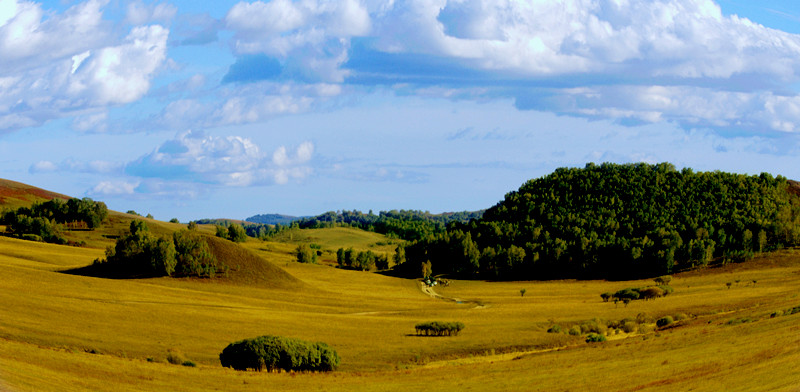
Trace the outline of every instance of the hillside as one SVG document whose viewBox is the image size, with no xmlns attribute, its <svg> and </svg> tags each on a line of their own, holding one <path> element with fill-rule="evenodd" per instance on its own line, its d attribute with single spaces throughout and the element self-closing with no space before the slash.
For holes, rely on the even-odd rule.
<svg viewBox="0 0 800 392">
<path fill-rule="evenodd" d="M 0 179 L 0 210 L 16 208 L 23 206 L 27 206 L 35 202 L 47 201 L 56 198 L 66 200 L 70 198 L 69 196 L 49 191 L 36 187 L 5 179 Z"/>
<path fill-rule="evenodd" d="M 486 212 L 481 219 L 448 227 L 448 232 L 420 240 L 407 250 L 407 258 L 417 265 L 430 259 L 435 273 L 449 273 L 493 279 L 604 278 L 622 279 L 671 273 L 675 271 L 716 263 L 738 262 L 751 258 L 755 253 L 800 244 L 800 200 L 797 183 L 767 174 L 752 176 L 720 172 L 694 172 L 690 169 L 676 170 L 671 164 L 588 165 L 584 168 L 562 168 L 549 175 L 528 181 Z"/>
</svg>

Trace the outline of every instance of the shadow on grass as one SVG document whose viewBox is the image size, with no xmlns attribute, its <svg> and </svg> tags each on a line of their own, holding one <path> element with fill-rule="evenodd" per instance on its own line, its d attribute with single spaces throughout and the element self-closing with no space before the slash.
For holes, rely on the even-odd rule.
<svg viewBox="0 0 800 392">
<path fill-rule="evenodd" d="M 128 268 L 122 268 L 104 263 L 96 263 L 82 267 L 59 271 L 61 273 L 73 275 L 110 279 L 137 279 L 152 278 L 157 276 L 150 274 L 143 274 L 137 271 L 133 271 Z"/>
</svg>

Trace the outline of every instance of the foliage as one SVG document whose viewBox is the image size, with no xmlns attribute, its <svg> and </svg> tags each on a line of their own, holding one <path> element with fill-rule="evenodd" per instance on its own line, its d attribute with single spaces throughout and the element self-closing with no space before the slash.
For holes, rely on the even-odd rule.
<svg viewBox="0 0 800 392">
<path fill-rule="evenodd" d="M 30 207 L 22 207 L 15 210 L 5 211 L 0 217 L 0 223 L 7 226 L 6 231 L 20 238 L 36 240 L 60 244 L 68 243 L 63 236 L 64 229 L 77 229 L 92 230 L 99 227 L 109 214 L 104 202 L 96 202 L 89 198 L 78 199 L 73 197 L 66 202 L 60 199 L 54 199 L 40 203 L 35 203 Z"/>
<path fill-rule="evenodd" d="M 297 262 L 304 263 L 316 263 L 317 254 L 311 248 L 308 244 L 301 244 L 296 248 L 295 253 Z"/>
<path fill-rule="evenodd" d="M 656 322 L 656 324 L 659 328 L 667 326 L 673 323 L 674 319 L 670 316 L 666 316 L 659 318 Z"/>
<path fill-rule="evenodd" d="M 173 233 L 173 240 L 176 251 L 176 264 L 175 275 L 180 276 L 214 277 L 217 272 L 217 259 L 211 252 L 207 243 L 200 234 L 192 230 L 182 230 Z"/>
<path fill-rule="evenodd" d="M 434 336 L 457 336 L 459 332 L 465 328 L 465 325 L 461 322 L 445 322 L 433 321 L 429 322 L 419 323 L 415 325 L 417 335 Z"/>
<path fill-rule="evenodd" d="M 454 222 L 466 222 L 480 217 L 484 211 L 432 214 L 428 212 L 409 210 L 401 210 L 381 211 L 377 216 L 371 212 L 365 214 L 359 210 L 336 212 L 332 211 L 313 217 L 302 218 L 282 224 L 268 225 L 248 225 L 248 234 L 255 237 L 272 236 L 292 227 L 304 229 L 335 227 L 354 227 L 386 235 L 390 237 L 415 240 L 438 233 L 444 232 L 447 224 Z"/>
<path fill-rule="evenodd" d="M 339 365 L 340 359 L 337 353 L 325 343 L 319 342 L 314 343 L 292 338 L 276 336 L 263 336 L 255 338 L 242 340 L 228 345 L 219 356 L 222 367 L 230 367 L 237 370 L 243 370 L 252 369 L 260 371 L 265 370 L 270 371 L 282 369 L 288 371 L 292 370 L 305 371 L 332 371 Z"/>
<path fill-rule="evenodd" d="M 234 242 L 244 242 L 247 238 L 247 234 L 244 228 L 240 225 L 236 223 L 232 223 L 227 228 L 228 232 L 227 239 L 228 239 Z"/>
<path fill-rule="evenodd" d="M 159 237 L 151 233 L 145 221 L 135 220 L 131 222 L 128 234 L 120 237 L 116 242 L 114 247 L 107 249 L 105 261 L 109 267 L 119 273 L 131 276 L 184 276 L 213 277 L 219 272 L 217 260 L 210 250 L 206 241 L 203 236 L 195 231 L 185 230 L 174 232 L 172 238 Z"/>
<path fill-rule="evenodd" d="M 600 342 L 604 342 L 606 341 L 606 337 L 604 335 L 596 333 L 592 333 L 588 334 L 585 340 L 587 343 Z"/>
<path fill-rule="evenodd" d="M 562 168 L 547 176 L 529 181 L 483 214 L 482 218 L 448 224 L 446 231 L 423 236 L 405 249 L 407 260 L 419 263 L 430 260 L 438 273 L 493 279 L 540 279 L 570 277 L 627 279 L 648 276 L 661 276 L 665 285 L 667 276 L 675 270 L 700 266 L 716 261 L 745 259 L 753 253 L 800 243 L 800 198 L 790 192 L 786 178 L 768 175 L 751 176 L 718 172 L 694 172 L 690 169 L 677 170 L 669 163 L 620 165 L 607 163 L 600 165 L 589 164 L 584 168 Z"/>
<path fill-rule="evenodd" d="M 562 328 L 560 325 L 556 324 L 552 326 L 546 331 L 549 333 L 560 333 L 562 332 Z"/>
</svg>

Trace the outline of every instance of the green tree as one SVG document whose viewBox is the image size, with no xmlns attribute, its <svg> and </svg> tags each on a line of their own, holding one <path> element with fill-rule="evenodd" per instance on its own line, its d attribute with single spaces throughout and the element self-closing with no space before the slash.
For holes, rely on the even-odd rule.
<svg viewBox="0 0 800 392">
<path fill-rule="evenodd" d="M 247 234 L 245 229 L 241 225 L 233 223 L 228 226 L 228 234 L 227 238 L 234 242 L 245 242 L 247 238 Z"/>
<path fill-rule="evenodd" d="M 295 250 L 296 260 L 301 263 L 315 263 L 317 255 L 311 248 L 308 244 L 299 244 Z"/>
</svg>

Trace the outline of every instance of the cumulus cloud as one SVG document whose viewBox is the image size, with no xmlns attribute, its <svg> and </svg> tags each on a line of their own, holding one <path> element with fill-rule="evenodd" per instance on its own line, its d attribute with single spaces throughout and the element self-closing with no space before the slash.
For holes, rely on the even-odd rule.
<svg viewBox="0 0 800 392">
<path fill-rule="evenodd" d="M 348 0 L 332 2 L 314 0 L 299 2 L 293 2 L 289 0 L 274 0 L 269 2 L 240 2 L 231 8 L 225 18 L 226 27 L 234 32 L 233 47 L 235 52 L 241 55 L 254 54 L 265 54 L 281 60 L 285 66 L 307 80 L 327 82 L 342 82 L 348 73 L 340 66 L 346 61 L 351 38 L 365 35 L 370 31 L 371 23 L 368 10 L 356 0 Z"/>
<path fill-rule="evenodd" d="M 166 44 L 169 31 L 160 25 L 134 26 L 123 38 L 111 35 L 112 27 L 102 20 L 102 8 L 107 2 L 91 0 L 71 7 L 61 14 L 45 12 L 38 3 L 16 1 L 4 2 L 0 28 L 0 99 L 0 131 L 38 125 L 48 120 L 70 115 L 78 110 L 130 103 L 142 98 L 149 89 L 153 77 L 166 60 Z M 86 127 L 85 119 L 78 119 L 75 124 L 78 129 Z"/>
<path fill-rule="evenodd" d="M 154 151 L 127 165 L 124 172 L 131 176 L 167 180 L 186 181 L 229 186 L 242 186 L 276 184 L 284 184 L 292 180 L 302 180 L 313 172 L 310 163 L 313 157 L 314 145 L 309 142 L 302 143 L 292 151 L 283 146 L 278 147 L 271 155 L 264 152 L 249 139 L 237 136 L 220 137 L 208 136 L 201 132 L 190 131 L 164 143 Z"/>
</svg>

